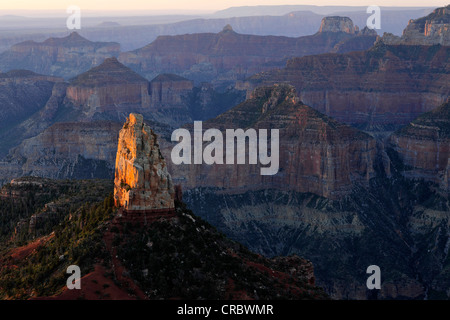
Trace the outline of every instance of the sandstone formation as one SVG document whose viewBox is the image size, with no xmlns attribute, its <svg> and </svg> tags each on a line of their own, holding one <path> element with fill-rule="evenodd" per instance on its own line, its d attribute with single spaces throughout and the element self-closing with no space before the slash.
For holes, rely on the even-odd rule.
<svg viewBox="0 0 450 320">
<path fill-rule="evenodd" d="M 324 17 L 322 20 L 321 25 L 319 31 L 320 33 L 327 32 L 342 32 L 350 34 L 354 34 L 358 32 L 359 28 L 358 27 L 353 25 L 353 22 L 350 18 L 346 17 L 335 16 L 332 16 L 328 17 Z"/>
<path fill-rule="evenodd" d="M 260 175 L 260 165 L 205 165 L 174 165 L 169 162 L 173 179 L 187 189 L 200 187 L 223 188 L 225 193 L 239 193 L 245 190 L 278 189 L 312 193 L 330 198 L 338 198 L 349 193 L 356 184 L 366 185 L 374 175 L 373 163 L 375 155 L 375 140 L 362 132 L 342 124 L 299 102 L 295 90 L 292 86 L 279 85 L 279 86 L 258 88 L 254 93 L 252 98 L 237 106 L 212 120 L 203 123 L 203 129 L 216 128 L 223 132 L 227 129 L 280 129 L 279 149 L 280 169 L 276 175 L 270 176 Z"/>
<path fill-rule="evenodd" d="M 150 82 L 149 89 L 151 100 L 150 104 L 152 109 L 156 111 L 154 117 L 161 122 L 168 123 L 175 126 L 192 121 L 192 116 L 189 104 L 189 95 L 191 94 L 194 87 L 193 81 L 187 79 L 173 74 L 161 74 L 156 77 Z"/>
<path fill-rule="evenodd" d="M 16 142 L 15 137 L 5 137 L 4 135 L 13 127 L 26 119 L 43 108 L 51 96 L 54 85 L 63 80 L 53 77 L 40 75 L 27 70 L 14 70 L 6 73 L 0 73 L 0 159 L 7 153 L 9 148 L 13 147 Z"/>
<path fill-rule="evenodd" d="M 80 179 L 93 178 L 113 178 L 115 147 L 117 141 L 117 133 L 121 126 L 112 122 L 98 122 L 94 123 L 78 122 L 76 123 L 57 123 L 51 126 L 35 137 L 26 139 L 17 147 L 12 149 L 6 158 L 0 161 L 0 182 L 5 182 L 10 179 L 27 175 L 42 177 L 65 179 L 66 178 Z"/>
<path fill-rule="evenodd" d="M 338 120 L 366 130 L 375 131 L 392 130 L 409 123 L 422 113 L 430 110 L 445 102 L 450 93 L 450 68 L 448 47 L 436 46 L 409 46 L 405 45 L 391 46 L 379 43 L 366 52 L 353 52 L 345 54 L 327 54 L 290 59 L 285 68 L 259 74 L 240 84 L 238 88 L 247 89 L 250 95 L 252 88 L 261 85 L 270 85 L 276 83 L 289 83 L 295 86 L 302 102 Z"/>
<path fill-rule="evenodd" d="M 390 146 L 399 154 L 400 158 L 404 165 L 404 169 L 403 174 L 407 177 L 415 179 L 421 178 L 439 184 L 442 190 L 450 193 L 450 101 L 447 102 L 436 109 L 424 114 L 394 134 L 390 138 Z"/>
<path fill-rule="evenodd" d="M 66 98 L 76 107 L 80 107 L 86 117 L 92 117 L 97 113 L 102 113 L 106 112 L 115 113 L 130 110 L 130 106 L 139 109 L 148 109 L 150 104 L 150 98 L 148 94 L 148 81 L 118 62 L 116 58 L 108 58 L 100 65 L 82 74 L 71 80 L 67 89 Z"/>
<path fill-rule="evenodd" d="M 14 45 L 10 49 L 0 54 L 0 70 L 7 71 L 14 69 L 27 69 L 38 73 L 58 76 L 68 79 L 89 69 L 99 64 L 106 58 L 119 55 L 120 51 L 120 44 L 113 42 L 92 42 L 80 36 L 77 32 L 73 32 L 69 36 L 61 38 L 49 38 L 43 42 L 27 41 Z"/>
<path fill-rule="evenodd" d="M 211 81 L 216 85 L 227 85 L 258 72 L 272 68 L 282 66 L 287 58 L 330 52 L 334 46 L 343 40 L 358 36 L 353 32 L 349 32 L 343 24 L 341 31 L 334 27 L 335 32 L 319 32 L 310 36 L 294 38 L 275 36 L 261 36 L 236 33 L 228 24 L 220 33 L 207 33 L 189 34 L 174 36 L 160 36 L 154 41 L 143 48 L 121 54 L 119 60 L 136 71 L 150 79 L 162 73 L 174 73 L 198 82 Z M 357 38 L 364 41 L 364 36 Z"/>
<path fill-rule="evenodd" d="M 167 170 L 165 161 L 160 151 L 156 134 L 143 121 L 143 116 L 138 114 L 130 114 L 119 135 L 115 169 L 115 176 L 114 199 L 117 207 L 121 207 L 128 212 L 141 212 L 145 213 L 153 211 L 164 210 L 172 210 L 174 207 L 174 188 L 171 177 Z"/>
<path fill-rule="evenodd" d="M 331 52 L 336 53 L 345 53 L 355 51 L 362 51 L 366 50 L 374 45 L 378 37 L 377 32 L 368 28 L 369 27 L 365 27 L 357 33 L 357 37 L 353 37 L 348 39 L 343 40 L 337 44 L 336 44 Z"/>
<path fill-rule="evenodd" d="M 397 37 L 391 34 L 385 34 L 381 40 L 385 43 L 390 44 L 426 45 L 432 45 L 439 44 L 445 46 L 450 46 L 450 5 L 439 8 L 435 10 L 427 16 L 414 20 L 410 20 L 401 37 Z"/>
</svg>

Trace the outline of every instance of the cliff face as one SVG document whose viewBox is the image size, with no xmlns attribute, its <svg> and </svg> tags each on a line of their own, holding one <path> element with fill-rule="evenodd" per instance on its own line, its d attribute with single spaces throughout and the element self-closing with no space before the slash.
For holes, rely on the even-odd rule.
<svg viewBox="0 0 450 320">
<path fill-rule="evenodd" d="M 79 122 L 77 123 L 57 123 L 51 126 L 40 134 L 32 138 L 24 140 L 19 146 L 11 150 L 9 154 L 0 165 L 0 175 L 5 182 L 13 178 L 28 175 L 52 178 L 73 178 L 77 179 L 90 178 L 109 178 L 113 177 L 115 148 L 117 141 L 117 134 L 121 125 L 110 122 L 101 122 L 91 123 Z"/>
<path fill-rule="evenodd" d="M 336 44 L 355 35 L 347 32 L 343 25 L 343 31 L 337 32 L 319 32 L 314 35 L 296 38 L 292 38 L 276 36 L 262 36 L 238 34 L 228 27 L 216 34 L 208 33 L 189 34 L 176 36 L 160 36 L 152 43 L 138 50 L 121 54 L 119 60 L 133 69 L 151 79 L 161 73 L 174 73 L 199 82 L 204 81 L 211 81 L 219 85 L 235 82 L 257 72 L 284 65 L 285 58 L 330 52 Z"/>
<path fill-rule="evenodd" d="M 161 74 L 150 82 L 150 92 L 151 100 L 150 104 L 155 113 L 154 117 L 161 122 L 170 124 L 176 126 L 192 121 L 192 113 L 189 104 L 189 94 L 190 96 L 194 87 L 193 81 L 187 79 L 173 74 Z"/>
<path fill-rule="evenodd" d="M 181 184 L 184 188 L 209 187 L 225 188 L 225 192 L 233 193 L 249 190 L 269 189 L 294 190 L 300 192 L 309 192 L 331 198 L 336 198 L 349 193 L 354 184 L 367 185 L 369 180 L 373 175 L 373 161 L 375 154 L 375 140 L 365 134 L 325 116 L 298 101 L 294 87 L 283 85 L 257 89 L 250 99 L 214 119 L 203 123 L 203 129 L 216 128 L 225 133 L 225 129 L 279 129 L 280 168 L 277 174 L 272 176 L 260 175 L 260 165 L 174 165 L 169 162 L 174 181 Z"/>
<path fill-rule="evenodd" d="M 167 170 L 165 161 L 160 151 L 156 136 L 149 126 L 144 124 L 142 115 L 136 114 L 130 114 L 119 135 L 115 169 L 115 177 L 114 198 L 116 206 L 123 207 L 126 211 L 131 212 L 135 211 L 144 212 L 155 210 L 169 210 L 174 209 L 174 189 L 170 175 Z"/>
<path fill-rule="evenodd" d="M 43 108 L 50 97 L 55 83 L 62 81 L 62 79 L 36 74 L 30 71 L 22 70 L 17 70 L 4 73 L 0 73 L 0 132 L 4 131 L 6 127 L 9 127 L 13 124 L 18 123 L 26 118 L 31 114 Z"/>
<path fill-rule="evenodd" d="M 350 34 L 354 34 L 358 32 L 359 31 L 358 27 L 353 25 L 353 21 L 350 18 L 346 17 L 334 16 L 330 16 L 332 17 L 326 17 L 322 19 L 321 25 L 319 31 L 320 33 L 325 32 L 342 32 Z"/>
<path fill-rule="evenodd" d="M 119 55 L 120 51 L 120 44 L 112 42 L 92 42 L 82 37 L 78 33 L 74 32 L 68 36 L 63 38 L 49 38 L 43 42 L 27 41 L 15 45 L 0 55 L 0 70 L 5 71 L 16 69 L 27 69 L 39 73 L 52 75 L 68 79 L 97 65 L 106 58 Z"/>
<path fill-rule="evenodd" d="M 0 73 L 0 159 L 7 154 L 8 150 L 19 143 L 18 134 L 9 133 L 14 127 L 34 114 L 44 109 L 47 102 L 53 93 L 53 90 L 63 79 L 35 74 L 31 71 L 19 70 L 4 73 Z"/>
<path fill-rule="evenodd" d="M 424 114 L 394 134 L 390 138 L 390 146 L 397 152 L 405 166 L 403 173 L 406 177 L 418 179 L 420 178 L 437 183 L 445 192 L 450 192 L 450 178 L 449 174 L 450 166 L 450 100 L 436 109 Z"/>
<path fill-rule="evenodd" d="M 382 41 L 389 44 L 398 44 L 421 45 L 433 45 L 438 44 L 446 46 L 450 46 L 450 4 L 448 6 L 436 9 L 431 13 L 428 16 L 413 20 L 410 20 L 401 37 L 396 37 L 390 34 L 387 34 L 383 37 Z"/>
<path fill-rule="evenodd" d="M 268 85 L 281 82 L 289 83 L 295 86 L 302 101 L 306 104 L 340 121 L 368 130 L 390 130 L 406 124 L 413 120 L 422 113 L 430 110 L 446 101 L 450 93 L 450 69 L 448 47 L 436 46 L 388 46 L 380 43 L 368 51 L 343 54 L 327 54 L 290 59 L 285 68 L 256 75 L 238 88 L 252 88 L 258 85 Z"/>
<path fill-rule="evenodd" d="M 120 63 L 114 58 L 108 58 L 100 65 L 82 74 L 71 80 L 66 92 L 66 99 L 75 106 L 83 110 L 86 117 L 91 117 L 98 113 L 108 112 L 113 113 L 129 110 L 130 106 L 138 109 L 148 109 L 150 105 L 150 98 L 148 92 L 148 81 L 132 71 Z"/>
</svg>

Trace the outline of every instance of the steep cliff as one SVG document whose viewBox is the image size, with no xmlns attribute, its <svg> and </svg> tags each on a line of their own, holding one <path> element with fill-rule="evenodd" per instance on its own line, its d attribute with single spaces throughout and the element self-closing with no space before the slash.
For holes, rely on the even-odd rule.
<svg viewBox="0 0 450 320">
<path fill-rule="evenodd" d="M 115 168 L 115 179 L 114 196 L 116 207 L 123 207 L 125 211 L 132 212 L 144 212 L 163 210 L 174 210 L 174 187 L 172 183 L 171 177 L 167 170 L 165 161 L 160 151 L 157 137 L 148 125 L 144 124 L 142 115 L 131 113 L 119 134 L 118 144 Z"/>
<path fill-rule="evenodd" d="M 374 173 L 373 164 L 375 153 L 375 140 L 362 132 L 342 124 L 299 102 L 295 90 L 292 86 L 279 85 L 277 86 L 260 88 L 255 91 L 252 98 L 215 118 L 203 123 L 203 129 L 216 128 L 225 133 L 225 129 L 279 129 L 279 151 L 280 167 L 278 173 L 272 176 L 260 175 L 260 165 L 174 165 L 169 162 L 173 178 L 185 188 L 208 187 L 224 188 L 224 192 L 235 193 L 244 190 L 254 190 L 272 188 L 314 193 L 328 198 L 337 198 L 349 193 L 355 184 L 367 185 Z"/>
<path fill-rule="evenodd" d="M 161 36 L 147 46 L 137 50 L 120 54 L 119 60 L 136 71 L 151 79 L 161 73 L 174 73 L 198 82 L 211 81 L 216 85 L 232 84 L 235 80 L 241 80 L 255 73 L 275 67 L 281 67 L 287 58 L 321 53 L 330 52 L 337 43 L 356 36 L 355 34 L 347 32 L 344 25 L 342 30 L 332 29 L 338 32 L 319 32 L 310 36 L 295 38 L 276 36 L 262 36 L 239 34 L 229 27 L 218 33 L 202 33 L 173 36 Z"/>
<path fill-rule="evenodd" d="M 411 123 L 392 135 L 390 138 L 390 145 L 398 154 L 404 165 L 404 175 L 410 178 L 416 179 L 420 178 L 437 183 L 446 192 L 450 192 L 450 178 L 449 174 L 450 166 L 450 100 L 446 103 L 435 109 L 422 115 Z"/>
<path fill-rule="evenodd" d="M 151 100 L 150 104 L 152 109 L 155 110 L 154 118 L 161 122 L 170 124 L 176 126 L 192 121 L 192 114 L 189 103 L 189 95 L 191 95 L 194 85 L 193 81 L 187 79 L 173 74 L 161 74 L 156 77 L 150 82 L 149 89 Z"/>
<path fill-rule="evenodd" d="M 5 73 L 0 73 L 0 136 L 5 135 L 13 127 L 26 119 L 31 115 L 43 109 L 52 94 L 53 86 L 63 79 L 36 74 L 30 71 L 20 70 L 16 70 Z M 14 145 L 14 139 L 3 139 L 0 139 L 0 158 L 6 154 L 8 149 Z"/>
<path fill-rule="evenodd" d="M 448 47 L 438 46 L 416 46 L 402 45 L 390 46 L 379 43 L 368 51 L 343 54 L 326 54 L 290 59 L 284 69 L 263 73 L 253 76 L 245 83 L 241 83 L 239 88 L 247 88 L 249 93 L 256 85 L 268 85 L 280 82 L 294 84 L 301 100 L 306 104 L 338 120 L 366 130 L 375 131 L 392 130 L 409 123 L 422 113 L 430 110 L 445 102 L 450 93 L 450 68 Z"/>
<path fill-rule="evenodd" d="M 113 177 L 114 167 L 115 146 L 117 142 L 117 134 L 121 126 L 113 122 L 98 122 L 92 123 L 86 122 L 66 123 L 55 123 L 37 136 L 25 140 L 17 147 L 11 150 L 7 157 L 0 164 L 0 176 L 3 183 L 10 179 L 27 175 L 52 178 L 73 178 L 77 179 L 90 178 L 109 178 Z"/>
<path fill-rule="evenodd" d="M 100 65 L 78 76 L 70 81 L 66 93 L 66 101 L 71 103 L 83 113 L 83 117 L 88 118 L 105 116 L 105 113 L 115 115 L 119 112 L 126 112 L 134 110 L 148 110 L 150 105 L 150 98 L 148 92 L 148 81 L 142 77 L 118 62 L 116 58 L 108 58 Z"/>
<path fill-rule="evenodd" d="M 439 44 L 445 46 L 450 46 L 450 5 L 447 6 L 435 9 L 434 11 L 427 16 L 414 20 L 410 20 L 401 37 L 397 37 L 390 34 L 385 34 L 382 39 L 382 41 L 388 44 L 397 44 L 420 45 L 432 45 Z"/>
<path fill-rule="evenodd" d="M 326 17 L 322 19 L 321 25 L 319 29 L 319 33 L 328 32 L 342 32 L 350 34 L 354 34 L 358 32 L 359 28 L 358 27 L 353 25 L 353 21 L 349 18 L 347 17 L 333 16 L 329 16 L 331 17 Z"/>
<path fill-rule="evenodd" d="M 14 69 L 27 69 L 38 73 L 52 75 L 68 79 L 89 69 L 99 64 L 106 58 L 119 55 L 120 51 L 120 44 L 112 42 L 92 42 L 82 37 L 78 33 L 74 32 L 66 37 L 60 38 L 49 38 L 43 42 L 27 41 L 14 45 L 8 50 L 0 54 L 0 70 L 7 71 Z"/>
</svg>

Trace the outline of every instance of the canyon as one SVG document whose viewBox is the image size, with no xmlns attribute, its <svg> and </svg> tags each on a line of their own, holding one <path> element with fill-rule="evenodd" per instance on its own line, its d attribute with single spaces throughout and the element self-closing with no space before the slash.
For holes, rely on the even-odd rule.
<svg viewBox="0 0 450 320">
<path fill-rule="evenodd" d="M 352 22 L 348 17 L 341 25 L 335 26 L 336 17 L 324 17 L 319 32 L 313 35 L 295 38 L 272 36 L 262 36 L 248 35 L 236 33 L 230 25 L 225 26 L 220 33 L 204 33 L 173 36 L 161 36 L 145 47 L 129 52 L 121 53 L 119 58 L 121 62 L 150 79 L 161 73 L 174 73 L 192 80 L 198 83 L 204 81 L 212 82 L 216 86 L 225 86 L 261 71 L 276 67 L 282 66 L 289 57 L 300 56 L 329 52 L 337 45 L 351 38 L 355 38 L 354 41 L 361 41 L 370 47 L 376 41 L 376 32 L 357 32 Z"/>
<path fill-rule="evenodd" d="M 277 174 L 266 176 L 260 174 L 260 170 L 266 166 L 259 164 L 241 165 L 237 164 L 231 165 L 190 165 L 169 163 L 169 169 L 175 182 L 187 189 L 202 187 L 218 188 L 227 193 L 238 193 L 244 190 L 258 190 L 274 188 L 284 190 L 294 190 L 300 192 L 310 192 L 331 198 L 337 198 L 349 193 L 355 183 L 367 184 L 374 173 L 373 162 L 376 151 L 375 140 L 368 135 L 334 120 L 299 102 L 295 88 L 287 85 L 270 86 L 256 89 L 252 98 L 215 118 L 203 123 L 203 129 L 214 128 L 223 132 L 227 129 L 279 129 L 279 170 Z M 171 149 L 163 145 L 163 153 L 170 155 Z M 247 160 L 249 152 L 248 148 L 245 151 Z"/>
<path fill-rule="evenodd" d="M 449 27 L 450 19 L 450 5 L 446 5 L 448 6 L 436 9 L 431 13 L 425 17 L 410 20 L 401 37 L 395 36 L 390 33 L 383 35 L 383 41 L 390 44 L 431 45 L 439 44 L 445 46 L 450 46 L 450 31 Z"/>
<path fill-rule="evenodd" d="M 9 141 L 0 151 L 6 155 L 0 163 L 0 183 L 14 189 L 19 179 L 9 186 L 10 179 L 28 175 L 63 179 L 98 178 L 115 179 L 116 205 L 134 211 L 173 209 L 181 197 L 198 216 L 257 253 L 269 257 L 294 254 L 312 260 L 319 284 L 335 299 L 367 299 L 371 297 L 365 286 L 366 268 L 375 262 L 382 268 L 382 290 L 377 293 L 379 299 L 405 299 L 446 298 L 450 296 L 449 270 L 448 175 L 450 145 L 448 131 L 450 78 L 449 47 L 438 39 L 446 39 L 446 8 L 439 8 L 429 16 L 411 22 L 398 44 L 388 34 L 378 38 L 367 28 L 360 31 L 348 17 L 323 18 L 319 33 L 308 37 L 294 38 L 242 35 L 227 26 L 220 32 L 161 37 L 143 48 L 104 59 L 102 63 L 69 80 L 16 71 L 3 74 L 5 96 L 10 96 L 10 86 L 27 85 L 42 88 L 35 95 L 36 106 L 16 98 L 10 100 L 20 112 L 16 122 L 0 134 L 1 141 Z M 174 128 L 180 127 L 192 132 L 194 120 L 203 120 L 203 129 L 279 130 L 279 171 L 273 176 L 260 175 L 262 165 L 218 164 L 175 165 L 171 160 L 174 143 L 170 138 Z M 423 34 L 410 41 L 414 29 Z M 166 228 L 179 231 L 175 222 Z M 51 203 L 44 211 L 52 212 Z M 144 161 L 139 154 L 152 161 Z"/>
<path fill-rule="evenodd" d="M 16 69 L 26 69 L 37 73 L 56 76 L 62 78 L 69 79 L 99 64 L 106 58 L 119 55 L 120 51 L 120 44 L 112 42 L 92 42 L 81 36 L 76 32 L 73 32 L 69 35 L 61 38 L 50 38 L 42 42 L 28 41 L 22 42 L 14 45 L 8 50 L 0 54 L 0 70 L 4 71 L 8 71 Z"/>
<path fill-rule="evenodd" d="M 247 96 L 251 96 L 253 88 L 263 85 L 269 85 L 282 82 L 292 84 L 297 90 L 300 99 L 306 104 L 340 121 L 367 131 L 391 132 L 410 122 L 424 112 L 429 111 L 445 102 L 450 93 L 450 68 L 448 52 L 449 48 L 438 45 L 433 46 L 387 45 L 381 41 L 369 50 L 342 54 L 323 54 L 291 59 L 283 69 L 269 71 L 255 75 L 237 85 L 241 89 L 247 89 Z"/>
</svg>

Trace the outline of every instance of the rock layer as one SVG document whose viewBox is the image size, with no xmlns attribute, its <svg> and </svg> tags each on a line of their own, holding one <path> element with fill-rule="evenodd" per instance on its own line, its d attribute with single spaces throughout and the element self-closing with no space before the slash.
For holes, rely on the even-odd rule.
<svg viewBox="0 0 450 320">
<path fill-rule="evenodd" d="M 57 123 L 51 126 L 35 137 L 26 139 L 17 147 L 11 150 L 7 157 L 0 164 L 0 182 L 5 182 L 10 179 L 26 175 L 62 179 L 70 178 L 74 179 L 97 178 L 113 178 L 115 147 L 117 141 L 117 133 L 121 126 L 112 122 L 99 122 L 93 123 L 79 122 L 77 123 Z"/>
<path fill-rule="evenodd" d="M 390 145 L 399 155 L 401 160 L 404 164 L 404 169 L 403 174 L 408 177 L 417 179 L 420 178 L 437 183 L 445 192 L 450 192 L 450 100 L 436 109 L 424 114 L 394 134 L 390 138 Z"/>
<path fill-rule="evenodd" d="M 337 32 L 319 32 L 310 36 L 294 38 L 275 36 L 261 36 L 236 33 L 227 25 L 221 33 L 202 33 L 173 36 L 161 36 L 147 46 L 134 51 L 122 53 L 119 57 L 120 61 L 150 79 L 162 73 L 174 73 L 199 82 L 205 81 L 212 82 L 216 85 L 225 85 L 232 84 L 237 80 L 241 80 L 255 73 L 284 65 L 286 58 L 330 52 L 335 45 L 346 39 L 357 36 L 353 33 L 346 32 L 343 25 L 343 31 Z M 356 37 L 363 40 L 365 37 Z M 375 41 L 375 36 L 370 46 Z"/>
<path fill-rule="evenodd" d="M 353 52 L 345 54 L 327 54 L 290 59 L 285 68 L 255 75 L 248 81 L 239 86 L 249 91 L 259 85 L 269 85 L 282 82 L 291 84 L 295 86 L 302 102 L 338 120 L 366 130 L 392 130 L 407 124 L 423 113 L 431 110 L 446 101 L 450 94 L 450 77 L 449 48 L 440 46 L 412 46 L 406 45 L 390 46 L 379 43 L 370 50 L 363 52 Z"/>
<path fill-rule="evenodd" d="M 398 44 L 421 45 L 433 45 L 438 44 L 446 46 L 450 46 L 450 4 L 448 6 L 436 9 L 431 13 L 428 16 L 413 20 L 410 20 L 401 37 L 397 37 L 391 34 L 386 34 L 383 36 L 382 41 L 388 44 Z"/>
<path fill-rule="evenodd" d="M 0 55 L 0 70 L 7 71 L 14 69 L 27 69 L 39 73 L 53 75 L 67 79 L 75 76 L 99 64 L 106 58 L 119 55 L 120 51 L 120 44 L 113 42 L 93 42 L 81 37 L 78 33 L 74 32 L 68 36 L 63 38 L 49 38 L 43 42 L 27 41 L 12 46 L 10 50 L 6 51 Z"/>
<path fill-rule="evenodd" d="M 358 27 L 353 25 L 353 21 L 350 18 L 346 17 L 334 16 L 330 16 L 332 17 L 326 17 L 322 19 L 321 25 L 319 31 L 320 33 L 325 32 L 342 32 L 350 34 L 354 34 L 359 31 Z"/>
<path fill-rule="evenodd" d="M 295 90 L 292 86 L 281 85 L 277 86 L 258 88 L 250 99 L 214 119 L 203 123 L 203 129 L 214 128 L 221 130 L 225 138 L 225 129 L 279 129 L 280 167 L 278 173 L 272 176 L 264 176 L 260 174 L 260 165 L 235 165 L 218 164 L 210 165 L 174 165 L 170 163 L 170 169 L 175 181 L 187 189 L 202 187 L 223 188 L 226 193 L 239 193 L 245 190 L 259 190 L 271 188 L 313 193 L 330 198 L 337 198 L 350 192 L 355 184 L 367 185 L 370 179 L 374 176 L 373 163 L 376 151 L 375 140 L 368 135 L 332 119 L 299 102 Z"/>
<path fill-rule="evenodd" d="M 167 170 L 165 161 L 160 151 L 156 136 L 149 126 L 144 124 L 142 115 L 131 113 L 119 134 L 118 146 L 116 159 L 114 197 L 116 206 L 121 207 L 128 212 L 146 212 L 158 210 L 172 210 L 174 207 L 174 189 L 171 177 Z"/>
</svg>

